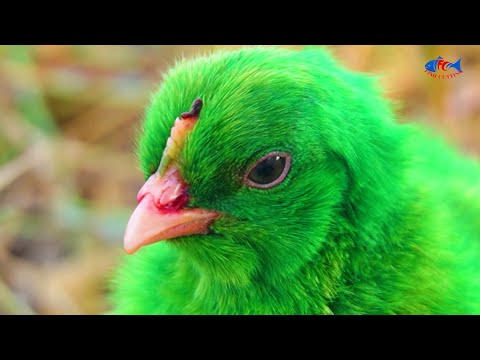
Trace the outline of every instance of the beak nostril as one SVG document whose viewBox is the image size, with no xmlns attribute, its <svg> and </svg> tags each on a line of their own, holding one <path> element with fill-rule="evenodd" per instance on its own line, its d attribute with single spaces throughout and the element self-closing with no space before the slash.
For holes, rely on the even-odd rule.
<svg viewBox="0 0 480 360">
<path fill-rule="evenodd" d="M 162 207 L 163 209 L 172 210 L 178 210 L 183 208 L 188 204 L 189 198 L 186 194 L 182 193 L 177 197 L 166 204 L 165 203 Z"/>
<path fill-rule="evenodd" d="M 142 201 L 146 194 L 150 194 L 152 196 L 152 200 L 151 204 L 155 206 L 159 210 L 178 210 L 184 207 L 188 203 L 189 197 L 186 184 L 180 175 L 176 166 L 171 166 L 165 173 L 165 174 L 161 176 L 157 173 L 150 177 L 139 192 L 138 198 L 138 203 Z"/>
</svg>

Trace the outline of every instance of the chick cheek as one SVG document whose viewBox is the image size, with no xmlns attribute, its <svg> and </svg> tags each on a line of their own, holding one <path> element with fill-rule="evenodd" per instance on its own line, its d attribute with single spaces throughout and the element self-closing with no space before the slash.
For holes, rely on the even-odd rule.
<svg viewBox="0 0 480 360">
<path fill-rule="evenodd" d="M 139 196 L 139 204 L 131 216 L 126 229 L 124 239 L 124 249 L 128 254 L 132 254 L 142 247 L 151 244 L 168 239 L 195 234 L 205 234 L 209 232 L 209 227 L 212 223 L 221 213 L 213 211 L 199 208 L 187 209 L 183 208 L 187 203 L 182 201 L 182 207 L 176 206 L 172 206 L 172 204 L 179 204 L 177 196 L 183 193 L 182 188 L 186 186 L 175 169 L 171 169 L 162 178 L 156 174 L 151 177 L 140 191 Z M 162 189 L 162 191 L 154 191 L 157 189 Z M 166 199 L 166 194 L 169 194 L 168 199 Z"/>
</svg>

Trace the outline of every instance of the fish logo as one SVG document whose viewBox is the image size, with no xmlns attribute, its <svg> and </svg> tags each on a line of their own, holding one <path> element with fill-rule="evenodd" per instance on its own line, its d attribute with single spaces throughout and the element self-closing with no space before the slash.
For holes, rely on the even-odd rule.
<svg viewBox="0 0 480 360">
<path fill-rule="evenodd" d="M 463 72 L 460 66 L 461 58 L 460 58 L 454 63 L 445 60 L 439 55 L 438 58 L 433 60 L 428 61 L 425 65 L 425 72 L 429 75 L 434 78 L 443 79 L 449 79 L 455 77 Z M 447 75 L 441 74 L 441 70 L 445 72 L 450 71 Z M 451 72 L 451 68 L 457 71 L 455 72 Z"/>
</svg>

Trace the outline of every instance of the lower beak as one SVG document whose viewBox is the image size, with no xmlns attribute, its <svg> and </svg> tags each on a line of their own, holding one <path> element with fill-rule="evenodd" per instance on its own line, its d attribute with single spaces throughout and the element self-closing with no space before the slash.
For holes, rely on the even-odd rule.
<svg viewBox="0 0 480 360">
<path fill-rule="evenodd" d="M 155 175 L 150 178 L 139 193 L 139 204 L 131 216 L 125 232 L 124 243 L 125 250 L 128 254 L 132 254 L 141 247 L 161 241 L 181 236 L 185 236 L 195 234 L 206 234 L 211 224 L 220 214 L 214 211 L 199 208 L 187 209 L 168 206 L 175 202 L 175 197 L 183 183 L 178 179 L 178 173 L 175 171 L 169 171 L 164 178 Z M 162 189 L 158 196 L 157 189 Z M 166 196 L 170 198 L 166 200 Z"/>
</svg>

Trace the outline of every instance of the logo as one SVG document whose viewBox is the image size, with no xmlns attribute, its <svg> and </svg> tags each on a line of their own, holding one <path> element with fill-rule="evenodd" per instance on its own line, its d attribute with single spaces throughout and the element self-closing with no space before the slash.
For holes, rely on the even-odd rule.
<svg viewBox="0 0 480 360">
<path fill-rule="evenodd" d="M 434 78 L 443 79 L 448 79 L 453 78 L 459 75 L 463 72 L 460 66 L 461 58 L 454 63 L 448 62 L 450 61 L 445 60 L 439 55 L 438 58 L 433 60 L 428 61 L 425 65 L 425 72 L 429 75 Z"/>
</svg>

